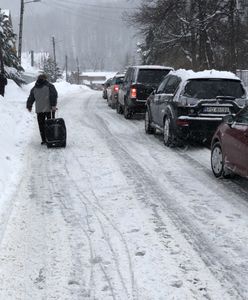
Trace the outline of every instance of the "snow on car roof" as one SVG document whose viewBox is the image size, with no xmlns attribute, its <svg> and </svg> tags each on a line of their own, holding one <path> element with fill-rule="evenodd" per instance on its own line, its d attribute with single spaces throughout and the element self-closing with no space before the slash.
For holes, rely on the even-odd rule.
<svg viewBox="0 0 248 300">
<path fill-rule="evenodd" d="M 180 70 L 172 71 L 171 70 L 170 75 L 176 75 L 181 77 L 183 81 L 185 81 L 191 79 L 199 79 L 204 78 L 211 79 L 218 79 L 216 78 L 227 79 L 239 80 L 241 79 L 234 74 L 234 73 L 227 71 L 209 70 L 195 72 L 192 70 L 178 69 Z"/>
<path fill-rule="evenodd" d="M 133 66 L 133 67 L 141 69 L 166 69 L 175 70 L 171 67 L 159 65 L 136 65 L 138 66 Z"/>
<path fill-rule="evenodd" d="M 123 74 L 116 74 L 115 77 L 118 78 L 126 76 Z"/>
</svg>

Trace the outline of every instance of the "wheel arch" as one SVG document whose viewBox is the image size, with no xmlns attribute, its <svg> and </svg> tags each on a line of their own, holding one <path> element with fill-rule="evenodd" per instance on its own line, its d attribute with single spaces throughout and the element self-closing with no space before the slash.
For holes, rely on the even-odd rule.
<svg viewBox="0 0 248 300">
<path fill-rule="evenodd" d="M 220 143 L 220 141 L 218 137 L 217 136 L 213 137 L 213 138 L 211 142 L 211 149 L 216 143 Z"/>
<path fill-rule="evenodd" d="M 174 111 L 172 107 L 171 106 L 167 106 L 165 110 L 165 112 L 163 118 L 163 123 L 165 123 L 165 118 L 166 120 L 167 116 L 171 115 L 173 118 L 174 112 Z"/>
</svg>

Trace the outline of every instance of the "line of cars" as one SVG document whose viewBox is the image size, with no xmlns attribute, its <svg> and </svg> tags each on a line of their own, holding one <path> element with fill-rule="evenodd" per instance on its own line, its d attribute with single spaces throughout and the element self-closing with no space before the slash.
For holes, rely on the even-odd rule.
<svg viewBox="0 0 248 300">
<path fill-rule="evenodd" d="M 117 113 L 124 114 L 125 119 L 130 119 L 136 113 L 145 113 L 145 131 L 148 135 L 160 131 L 163 135 L 164 145 L 171 147 L 181 146 L 190 141 L 206 142 L 211 144 L 211 166 L 215 177 L 227 177 L 234 173 L 248 178 L 248 102 L 247 93 L 240 79 L 234 73 L 212 70 L 194 72 L 190 70 L 174 70 L 170 67 L 158 66 L 130 66 L 125 74 L 117 75 L 110 81 L 107 88 L 106 97 L 110 106 L 116 109 Z M 116 76 L 121 78 L 117 85 Z"/>
</svg>

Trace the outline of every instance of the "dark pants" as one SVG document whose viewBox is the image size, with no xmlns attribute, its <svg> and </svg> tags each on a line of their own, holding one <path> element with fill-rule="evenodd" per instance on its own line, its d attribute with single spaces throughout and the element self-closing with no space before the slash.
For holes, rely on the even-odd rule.
<svg viewBox="0 0 248 300">
<path fill-rule="evenodd" d="M 45 120 L 47 119 L 51 119 L 51 112 L 44 112 L 40 113 L 37 113 L 37 117 L 40 133 L 42 141 L 43 141 L 47 140 L 45 138 Z M 52 112 L 52 118 L 55 118 L 55 112 Z"/>
<path fill-rule="evenodd" d="M 0 86 L 0 96 L 1 94 L 4 98 L 5 91 L 5 87 L 4 86 Z"/>
</svg>

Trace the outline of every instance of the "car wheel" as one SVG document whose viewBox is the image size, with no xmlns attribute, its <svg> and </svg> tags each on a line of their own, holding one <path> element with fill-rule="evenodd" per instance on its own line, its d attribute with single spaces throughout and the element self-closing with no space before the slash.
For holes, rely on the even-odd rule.
<svg viewBox="0 0 248 300">
<path fill-rule="evenodd" d="M 118 114 L 122 114 L 123 112 L 121 105 L 119 102 L 120 101 L 117 101 L 116 106 L 116 110 Z"/>
<path fill-rule="evenodd" d="M 111 101 L 111 105 L 109 106 L 113 109 L 117 108 L 116 107 L 116 103 L 113 103 L 112 99 Z"/>
<path fill-rule="evenodd" d="M 110 108 L 111 104 L 109 97 L 107 97 L 107 103 Z"/>
<path fill-rule="evenodd" d="M 167 116 L 165 119 L 164 123 L 163 134 L 163 140 L 165 145 L 169 147 L 176 146 L 175 140 L 175 136 L 172 127 L 172 120 L 170 116 Z"/>
<path fill-rule="evenodd" d="M 124 108 L 124 116 L 126 119 L 130 119 L 131 117 L 131 113 L 127 105 L 125 103 Z"/>
<path fill-rule="evenodd" d="M 150 120 L 150 115 L 148 110 L 147 108 L 145 115 L 145 132 L 148 134 L 153 134 L 154 132 L 154 128 L 151 127 Z"/>
<path fill-rule="evenodd" d="M 221 146 L 219 142 L 216 142 L 213 146 L 212 150 L 211 151 L 211 167 L 215 177 L 219 178 L 220 177 L 229 178 L 233 175 L 231 171 L 227 170 L 225 166 L 225 162 L 223 156 L 223 154 Z"/>
</svg>

